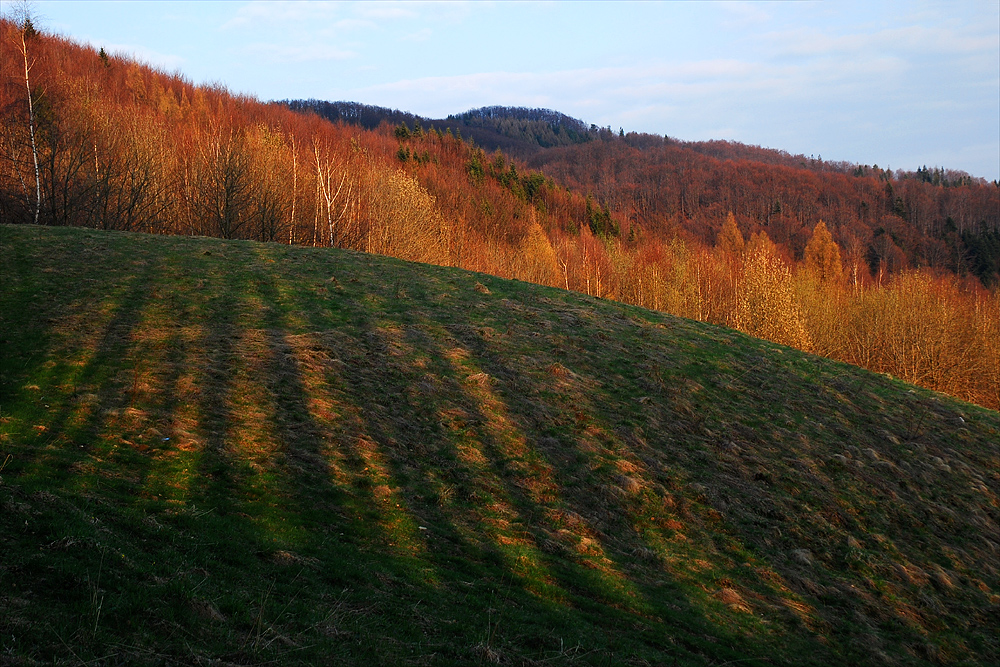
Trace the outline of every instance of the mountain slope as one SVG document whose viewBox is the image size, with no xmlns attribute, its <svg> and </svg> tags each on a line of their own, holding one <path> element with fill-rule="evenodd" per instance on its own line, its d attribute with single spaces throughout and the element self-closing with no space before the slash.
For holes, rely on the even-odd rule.
<svg viewBox="0 0 1000 667">
<path fill-rule="evenodd" d="M 877 375 L 722 329 L 582 295 L 456 270 L 331 249 L 30 226 L 0 226 L 0 599 L 0 651 L 6 664 L 261 664 L 721 664 L 984 664 L 997 660 L 1000 415 Z"/>
<path fill-rule="evenodd" d="M 582 121 L 552 110 L 496 106 L 474 109 L 442 119 L 432 119 L 393 109 L 354 102 L 309 99 L 305 100 L 284 100 L 273 103 L 300 112 L 312 112 L 332 122 L 341 122 L 374 130 L 384 123 L 395 126 L 405 125 L 409 129 L 436 130 L 440 132 L 453 132 L 473 141 L 476 145 L 490 152 L 499 150 L 522 159 L 531 156 L 545 148 L 590 142 L 607 133 L 603 128 L 589 127 Z"/>
<path fill-rule="evenodd" d="M 299 111 L 314 111 L 322 117 L 372 129 L 382 124 L 458 132 L 489 152 L 499 150 L 542 172 L 562 186 L 593 195 L 624 223 L 667 238 L 681 231 L 710 245 L 728 211 L 735 214 L 745 235 L 765 231 L 793 258 L 800 260 L 812 229 L 822 219 L 833 229 L 836 239 L 863 271 L 894 273 L 908 267 L 928 267 L 962 275 L 972 274 L 988 287 L 1000 282 L 1000 251 L 994 241 L 1000 227 L 1000 188 L 961 171 L 923 168 L 907 172 L 845 162 L 833 162 L 730 141 L 685 142 L 665 136 L 630 132 L 622 136 L 608 128 L 600 128 L 551 110 L 493 106 L 476 109 L 442 119 L 428 119 L 395 110 L 349 102 L 299 100 L 280 103 Z"/>
<path fill-rule="evenodd" d="M 342 122 L 374 130 L 384 123 L 395 126 L 404 124 L 411 128 L 418 124 L 424 129 L 451 130 L 459 132 L 487 151 L 501 150 L 520 159 L 527 159 L 549 148 L 567 146 L 617 138 L 625 130 L 600 127 L 551 109 L 499 106 L 488 106 L 450 115 L 443 119 L 434 119 L 399 110 L 356 102 L 302 99 L 277 101 L 273 103 L 301 112 L 312 112 L 332 122 Z M 815 158 L 729 141 L 683 141 L 664 135 L 628 132 L 628 145 L 650 149 L 668 145 L 688 149 L 694 153 L 722 160 L 741 160 L 820 171 L 852 172 L 858 165 L 824 162 Z"/>
</svg>

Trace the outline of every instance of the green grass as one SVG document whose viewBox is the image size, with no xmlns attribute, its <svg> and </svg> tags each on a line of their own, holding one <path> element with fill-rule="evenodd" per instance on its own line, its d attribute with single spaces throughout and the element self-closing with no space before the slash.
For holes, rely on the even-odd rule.
<svg viewBox="0 0 1000 667">
<path fill-rule="evenodd" d="M 0 664 L 322 664 L 341 665 L 592 664 L 676 665 L 987 664 L 998 661 L 1000 414 L 896 381 L 719 328 L 571 293 L 455 270 L 348 252 L 195 238 L 159 237 L 58 228 L 0 227 Z"/>
</svg>

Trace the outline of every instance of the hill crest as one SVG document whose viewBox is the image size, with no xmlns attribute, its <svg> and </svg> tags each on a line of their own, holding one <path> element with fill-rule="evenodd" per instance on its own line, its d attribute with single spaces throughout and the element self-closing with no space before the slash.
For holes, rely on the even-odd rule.
<svg viewBox="0 0 1000 667">
<path fill-rule="evenodd" d="M 0 345 L 0 449 L 4 456 L 0 525 L 3 647 L 16 661 L 53 660 L 72 644 L 77 660 L 281 662 L 399 663 L 676 662 L 680 664 L 917 664 L 990 662 L 1000 655 L 991 619 L 1000 598 L 997 547 L 1000 415 L 901 382 L 720 328 L 591 297 L 465 271 L 331 249 L 48 227 L 0 226 Z"/>
</svg>

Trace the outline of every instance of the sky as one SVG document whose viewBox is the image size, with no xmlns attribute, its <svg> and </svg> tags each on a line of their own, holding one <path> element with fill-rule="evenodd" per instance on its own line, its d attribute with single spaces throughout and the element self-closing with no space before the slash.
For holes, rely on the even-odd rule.
<svg viewBox="0 0 1000 667">
<path fill-rule="evenodd" d="M 195 83 L 212 83 L 265 100 L 308 98 L 355 101 L 403 110 L 435 119 L 490 104 L 550 108 L 599 126 L 665 135 L 684 140 L 726 139 L 832 160 L 911 170 L 925 165 L 960 170 L 991 180 L 1000 179 L 1000 4 L 997 0 L 905 1 L 804 0 L 777 2 L 90 2 L 33 2 L 40 28 L 114 52 L 129 53 L 167 72 L 177 71 Z"/>
</svg>

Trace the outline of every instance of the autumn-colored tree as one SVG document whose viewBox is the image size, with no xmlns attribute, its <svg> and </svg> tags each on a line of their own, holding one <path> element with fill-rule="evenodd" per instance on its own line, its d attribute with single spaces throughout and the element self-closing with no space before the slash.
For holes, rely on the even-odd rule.
<svg viewBox="0 0 1000 667">
<path fill-rule="evenodd" d="M 531 226 L 514 255 L 517 267 L 514 275 L 518 279 L 551 286 L 558 286 L 562 281 L 562 275 L 556 254 L 545 232 L 539 223 L 533 209 L 530 210 Z"/>
<path fill-rule="evenodd" d="M 401 171 L 391 172 L 385 171 L 377 174 L 371 195 L 370 219 L 367 238 L 367 251 L 399 257 L 407 260 L 448 265 L 450 248 L 450 227 L 437 208 L 434 200 L 418 182 Z"/>
<path fill-rule="evenodd" d="M 812 236 L 805 249 L 804 262 L 804 268 L 822 283 L 840 282 L 843 271 L 839 247 L 833 239 L 824 222 L 820 220 L 815 227 Z"/>
<path fill-rule="evenodd" d="M 88 210 L 89 225 L 98 228 L 150 232 L 159 231 L 159 221 L 164 210 L 168 207 L 166 171 L 169 161 L 164 145 L 167 140 L 163 135 L 161 127 L 146 115 L 128 114 L 119 109 L 101 109 L 92 119 L 95 130 L 92 160 L 88 160 L 88 167 L 93 166 L 93 199 Z M 108 118 L 108 112 L 116 114 Z"/>
<path fill-rule="evenodd" d="M 315 170 L 313 174 L 316 187 L 316 197 L 314 215 L 313 245 L 317 244 L 360 249 L 365 233 L 356 214 L 363 184 L 371 186 L 370 172 L 351 162 L 351 154 L 330 142 L 314 137 L 313 154 Z"/>
<path fill-rule="evenodd" d="M 795 300 L 791 273 L 765 232 L 752 236 L 746 251 L 746 257 L 740 277 L 732 325 L 751 335 L 805 350 L 810 348 L 810 341 L 802 321 L 799 308 Z"/>
<path fill-rule="evenodd" d="M 814 353 L 840 358 L 844 353 L 844 336 L 845 296 L 842 285 L 842 267 L 839 249 L 824 223 L 820 221 L 815 228 L 812 236 L 805 249 L 803 261 L 796 275 L 795 287 L 797 301 Z"/>
<path fill-rule="evenodd" d="M 938 282 L 926 275 L 916 272 L 908 272 L 894 278 L 888 285 L 873 288 L 864 293 L 853 303 L 847 325 L 848 360 L 880 372 L 886 372 L 910 382 L 940 389 L 958 395 L 963 395 L 963 385 L 977 385 L 974 359 L 983 360 L 982 339 L 975 334 L 980 325 L 975 321 L 978 308 L 971 308 L 954 284 Z"/>
<path fill-rule="evenodd" d="M 244 228 L 251 224 L 251 214 L 256 183 L 252 179 L 252 156 L 242 134 L 220 129 L 217 135 L 209 138 L 204 147 L 200 187 L 204 188 L 201 201 L 205 204 L 201 212 L 210 234 L 225 238 L 241 238 L 246 236 Z"/>
<path fill-rule="evenodd" d="M 295 177 L 293 169 L 287 169 L 288 162 L 295 159 L 283 136 L 262 123 L 258 123 L 247 134 L 246 147 L 255 157 L 252 163 L 252 179 L 253 183 L 250 212 L 253 238 L 263 241 L 275 241 L 284 236 L 285 229 L 289 222 L 294 193 L 290 183 Z"/>
<path fill-rule="evenodd" d="M 725 253 L 728 253 L 739 256 L 744 251 L 745 245 L 744 238 L 738 228 L 734 215 L 731 211 L 727 213 L 726 219 L 717 237 L 716 246 Z"/>
</svg>

